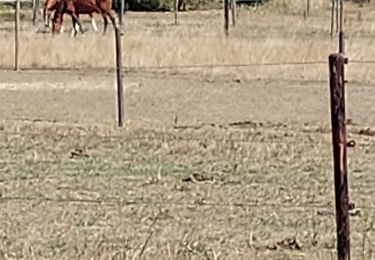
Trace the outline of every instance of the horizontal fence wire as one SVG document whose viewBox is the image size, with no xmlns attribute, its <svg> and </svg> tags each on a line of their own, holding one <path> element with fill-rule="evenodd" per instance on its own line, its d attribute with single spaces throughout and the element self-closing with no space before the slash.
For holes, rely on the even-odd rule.
<svg viewBox="0 0 375 260">
<path fill-rule="evenodd" d="M 283 66 L 295 66 L 304 65 L 302 66 L 309 65 L 318 65 L 327 64 L 327 62 L 321 61 L 308 61 L 304 62 L 275 62 L 255 63 L 233 64 L 206 64 L 184 65 L 179 65 L 175 66 L 171 65 L 161 66 L 125 66 L 125 70 L 151 70 L 184 69 L 191 69 L 210 68 L 214 69 L 215 68 L 229 68 L 234 67 L 232 68 L 241 67 L 257 67 L 268 66 L 272 67 L 274 66 L 278 67 Z"/>
<path fill-rule="evenodd" d="M 126 142 L 137 141 L 172 142 L 177 141 L 208 142 L 210 141 L 220 143 L 234 142 L 239 143 L 255 143 L 278 144 L 288 144 L 288 141 L 296 137 L 292 135 L 288 136 L 262 137 L 253 139 L 234 137 L 237 135 L 244 135 L 248 134 L 251 136 L 256 136 L 256 133 L 252 132 L 233 132 L 235 136 L 217 137 L 208 135 L 206 136 L 199 136 L 187 135 L 183 132 L 177 133 L 170 132 L 159 134 L 161 133 L 150 133 L 150 136 L 134 136 L 134 137 L 127 135 L 102 135 L 94 134 L 96 135 L 84 134 L 62 134 L 56 133 L 52 136 L 48 133 L 38 132 L 22 132 L 0 131 L 0 136 L 11 136 L 42 137 L 49 136 L 56 139 L 68 138 L 72 135 L 76 138 L 93 137 L 105 139 L 110 139 L 128 141 Z M 309 140 L 311 145 L 325 145 L 327 142 L 320 142 L 312 137 L 311 134 L 314 133 L 324 135 L 328 138 L 331 138 L 329 130 L 305 131 L 301 130 L 302 135 L 297 137 L 303 137 L 303 134 Z M 361 135 L 368 137 L 375 137 L 375 133 L 372 135 L 360 134 L 358 131 L 354 132 L 349 132 L 350 134 Z M 356 145 L 370 146 L 374 146 L 375 144 L 367 143 L 360 143 L 356 142 Z M 1 145 L 0 148 L 6 148 L 10 146 Z M 331 145 L 331 140 L 326 145 Z M 310 143 L 305 143 L 302 145 L 307 145 Z"/>
<path fill-rule="evenodd" d="M 206 201 L 201 201 L 194 203 L 189 202 L 185 203 L 162 201 L 148 201 L 143 198 L 130 200 L 127 200 L 119 198 L 93 199 L 86 199 L 64 198 L 55 198 L 38 196 L 34 197 L 20 196 L 5 196 L 0 198 L 0 203 L 9 201 L 30 202 L 43 202 L 66 203 L 99 204 L 103 204 L 113 206 L 117 206 L 121 205 L 125 206 L 129 206 L 133 205 L 138 206 L 166 206 L 189 207 L 220 207 L 224 208 L 235 207 L 235 208 L 252 207 L 286 209 L 304 210 L 305 209 L 333 209 L 332 205 L 314 204 L 297 204 L 293 205 L 291 204 L 269 203 L 260 203 L 255 201 L 251 202 L 240 202 L 230 203 L 220 202 L 222 203 Z"/>
<path fill-rule="evenodd" d="M 280 144 L 287 144 L 287 141 L 284 139 L 291 139 L 295 136 L 283 137 L 274 137 L 274 139 L 268 139 L 262 140 L 261 138 L 257 139 L 253 139 L 230 137 L 225 137 L 219 138 L 211 136 L 202 137 L 194 136 L 172 136 L 170 132 L 165 134 L 160 134 L 152 136 L 137 136 L 133 137 L 129 136 L 113 135 L 91 135 L 93 136 L 86 135 L 82 135 L 77 137 L 94 137 L 105 139 L 111 139 L 127 141 L 145 141 L 170 142 L 179 141 L 202 142 L 207 142 L 211 141 L 221 143 L 231 142 L 246 143 L 257 143 Z M 46 134 L 40 133 L 8 133 L 10 132 L 2 133 L 0 131 L 0 136 L 4 135 L 23 136 L 42 137 Z M 59 138 L 70 137 L 67 135 L 61 135 L 55 134 L 53 138 Z M 311 144 L 313 145 L 324 144 L 319 142 L 312 139 Z M 0 147 L 4 148 L 7 147 L 3 145 Z M 312 138 L 307 136 L 306 136 L 306 138 Z M 304 145 L 308 145 L 305 142 Z"/>
<path fill-rule="evenodd" d="M 252 67 L 272 67 L 295 66 L 301 66 L 328 65 L 328 58 L 327 61 L 307 61 L 285 62 L 272 62 L 250 63 L 219 64 L 197 64 L 175 65 L 170 65 L 130 66 L 123 66 L 124 71 L 136 71 L 159 70 L 187 69 L 200 69 L 207 68 L 211 69 L 220 68 L 229 68 Z M 68 71 L 83 71 L 90 70 L 94 72 L 101 71 L 113 72 L 116 70 L 111 67 L 22 67 L 21 70 L 26 71 Z M 349 60 L 349 64 L 375 64 L 375 60 L 355 60 L 357 59 Z M 6 67 L 2 66 L 0 70 L 6 71 L 15 69 L 12 67 Z"/>
<path fill-rule="evenodd" d="M 39 203 L 44 202 L 48 203 L 71 204 L 77 203 L 80 204 L 93 204 L 101 206 L 119 207 L 124 206 L 141 206 L 164 207 L 192 207 L 199 208 L 206 207 L 229 208 L 260 208 L 278 211 L 285 210 L 285 212 L 300 212 L 306 210 L 331 210 L 333 215 L 334 206 L 328 204 L 300 203 L 294 204 L 272 203 L 262 203 L 255 201 L 229 203 L 221 202 L 221 203 L 202 200 L 195 202 L 189 202 L 183 203 L 179 202 L 157 201 L 149 201 L 144 199 L 144 198 L 129 200 L 118 198 L 94 199 L 57 198 L 37 196 L 33 197 L 23 196 L 5 196 L 0 198 L 0 203 L 13 202 L 32 202 Z M 375 211 L 375 206 L 360 206 L 356 205 L 355 208 L 360 210 Z"/>
</svg>

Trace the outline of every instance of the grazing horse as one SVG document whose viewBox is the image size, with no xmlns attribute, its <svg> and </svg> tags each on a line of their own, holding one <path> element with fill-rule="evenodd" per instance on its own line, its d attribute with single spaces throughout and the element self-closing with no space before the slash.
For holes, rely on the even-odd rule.
<svg viewBox="0 0 375 260">
<path fill-rule="evenodd" d="M 43 8 L 43 18 L 45 25 L 45 27 L 49 27 L 51 26 L 50 21 L 51 23 L 51 13 L 56 9 L 58 5 L 61 0 L 46 0 L 46 1 Z M 92 27 L 96 33 L 98 31 L 96 23 L 94 18 L 93 13 L 89 13 L 90 18 Z M 79 29 L 82 30 L 82 28 L 79 28 L 77 24 L 76 24 L 73 19 L 73 30 L 75 34 Z M 78 15 L 77 15 L 78 17 L 80 16 Z"/>
<path fill-rule="evenodd" d="M 118 28 L 115 16 L 112 10 L 112 0 L 55 0 L 56 2 L 50 10 L 55 10 L 55 12 L 52 21 L 52 28 L 53 32 L 58 32 L 60 29 L 63 21 L 63 17 L 65 13 L 69 14 L 72 18 L 74 25 L 78 25 L 81 29 L 82 28 L 81 24 L 79 20 L 79 14 L 91 14 L 96 13 L 100 14 L 103 18 L 104 24 L 104 28 L 103 33 L 105 33 L 108 25 L 108 18 L 110 19 L 114 27 L 114 28 Z M 76 30 L 74 35 L 78 34 Z M 83 33 L 82 29 L 80 33 Z"/>
<path fill-rule="evenodd" d="M 53 32 L 58 32 L 60 29 L 63 21 L 63 17 L 65 13 L 69 14 L 72 18 L 74 24 L 78 24 L 82 28 L 81 24 L 78 17 L 79 14 L 83 14 L 98 13 L 102 15 L 104 22 L 104 29 L 103 33 L 105 33 L 108 25 L 108 17 L 109 17 L 114 27 L 114 28 L 118 28 L 116 22 L 115 16 L 112 12 L 112 0 L 58 0 L 55 10 L 54 16 L 52 20 L 53 24 Z M 80 32 L 83 33 L 83 31 Z"/>
</svg>

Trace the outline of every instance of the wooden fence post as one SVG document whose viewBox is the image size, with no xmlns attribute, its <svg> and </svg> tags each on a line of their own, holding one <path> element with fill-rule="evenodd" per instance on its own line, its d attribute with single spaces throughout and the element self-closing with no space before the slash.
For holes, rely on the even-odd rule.
<svg viewBox="0 0 375 260">
<path fill-rule="evenodd" d="M 310 13 L 310 0 L 306 0 L 306 13 L 308 17 Z"/>
<path fill-rule="evenodd" d="M 178 14 L 179 0 L 176 0 L 174 2 L 174 13 L 175 25 L 179 24 L 178 23 Z M 181 1 L 183 0 L 180 0 Z"/>
<path fill-rule="evenodd" d="M 117 25 L 116 27 L 115 25 L 115 34 L 116 56 L 116 68 L 117 90 L 117 97 L 118 119 L 118 126 L 121 127 L 123 126 L 124 116 L 124 108 L 123 87 L 123 83 L 122 56 L 122 47 L 121 34 L 120 30 Z"/>
<path fill-rule="evenodd" d="M 343 27 L 344 8 L 344 5 L 343 0 L 340 0 L 340 13 L 339 30 L 339 53 L 344 54 L 345 52 L 345 43 Z"/>
<path fill-rule="evenodd" d="M 229 0 L 224 0 L 224 27 L 226 36 L 228 36 L 229 32 Z"/>
<path fill-rule="evenodd" d="M 336 17 L 336 33 L 340 32 L 339 31 L 339 0 L 333 0 L 335 1 Z"/>
<path fill-rule="evenodd" d="M 40 5 L 40 1 L 38 0 L 32 0 L 32 7 L 33 11 L 32 18 L 33 25 L 37 24 L 36 23 L 37 18 L 38 14 L 39 7 Z"/>
<path fill-rule="evenodd" d="M 232 25 L 235 26 L 236 24 L 236 0 L 230 0 L 231 11 L 232 21 Z"/>
<path fill-rule="evenodd" d="M 15 70 L 18 71 L 19 71 L 19 40 L 20 22 L 20 0 L 16 0 L 15 9 Z"/>
<path fill-rule="evenodd" d="M 120 7 L 119 18 L 119 22 L 122 27 L 123 24 L 124 9 L 125 7 L 125 0 L 120 0 Z"/>
<path fill-rule="evenodd" d="M 346 139 L 345 92 L 344 65 L 346 61 L 345 57 L 341 54 L 330 54 L 329 59 L 330 87 L 331 113 L 332 137 L 334 168 L 335 198 L 337 234 L 337 252 L 338 260 L 350 260 L 350 234 L 349 211 L 349 199 L 347 171 L 347 143 Z"/>
<path fill-rule="evenodd" d="M 336 0 L 332 0 L 331 3 L 332 4 L 331 9 L 331 29 L 330 27 L 331 38 L 333 38 L 334 22 L 335 18 L 334 20 L 335 12 L 335 4 Z"/>
</svg>

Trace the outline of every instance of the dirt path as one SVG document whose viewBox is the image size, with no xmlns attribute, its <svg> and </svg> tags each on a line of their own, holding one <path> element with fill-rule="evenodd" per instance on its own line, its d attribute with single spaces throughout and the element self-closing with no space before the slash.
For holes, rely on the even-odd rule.
<svg viewBox="0 0 375 260">
<path fill-rule="evenodd" d="M 166 126 L 174 124 L 174 119 L 176 114 L 179 124 L 224 123 L 247 120 L 276 123 L 329 125 L 328 91 L 327 83 L 323 82 L 270 81 L 260 80 L 237 81 L 230 77 L 223 77 L 212 80 L 206 80 L 203 76 L 193 75 L 183 75 L 147 74 L 127 73 L 125 77 L 125 98 L 127 119 L 133 124 L 141 124 Z M 8 72 L 0 72 L 1 81 L 0 86 L 0 115 L 2 119 L 19 119 L 56 121 L 65 123 L 100 124 L 112 124 L 116 117 L 116 92 L 113 75 L 109 73 L 86 74 L 82 72 L 45 73 L 37 72 L 26 72 L 18 73 Z M 348 91 L 348 106 L 349 116 L 359 125 L 375 125 L 375 118 L 368 116 L 375 112 L 374 106 L 375 90 L 369 86 L 349 84 Z"/>
</svg>

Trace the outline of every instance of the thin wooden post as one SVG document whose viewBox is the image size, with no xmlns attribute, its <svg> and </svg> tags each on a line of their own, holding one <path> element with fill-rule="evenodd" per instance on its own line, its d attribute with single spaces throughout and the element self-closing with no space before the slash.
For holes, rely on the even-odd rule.
<svg viewBox="0 0 375 260">
<path fill-rule="evenodd" d="M 236 24 L 236 20 L 237 16 L 235 15 L 237 15 L 236 10 L 236 0 L 230 0 L 231 13 L 232 21 L 232 25 L 235 26 Z"/>
<path fill-rule="evenodd" d="M 119 18 L 119 22 L 122 27 L 123 24 L 124 9 L 125 7 L 125 0 L 120 0 L 120 7 Z"/>
<path fill-rule="evenodd" d="M 331 38 L 333 38 L 334 22 L 335 18 L 334 20 L 335 12 L 335 4 L 336 0 L 332 0 L 331 3 L 332 4 L 331 9 L 331 29 L 330 27 Z"/>
<path fill-rule="evenodd" d="M 224 0 L 224 28 L 226 36 L 228 36 L 229 32 L 229 0 Z"/>
<path fill-rule="evenodd" d="M 340 32 L 339 31 L 339 0 L 333 0 L 337 3 L 335 3 L 336 11 L 336 33 Z"/>
<path fill-rule="evenodd" d="M 174 5 L 174 15 L 175 25 L 178 25 L 178 13 L 179 9 L 178 11 L 179 6 L 179 0 L 176 0 L 175 0 Z M 183 0 L 180 0 L 181 2 Z"/>
<path fill-rule="evenodd" d="M 32 18 L 32 22 L 34 26 L 36 23 L 36 11 L 37 13 L 36 9 L 37 11 L 36 4 L 36 0 L 32 0 L 32 11 L 33 9 Z"/>
<path fill-rule="evenodd" d="M 123 87 L 123 80 L 122 59 L 122 49 L 121 34 L 120 30 L 116 25 L 115 28 L 115 34 L 116 56 L 116 68 L 117 90 L 117 97 L 118 119 L 118 126 L 121 127 L 123 126 L 124 118 L 124 108 Z"/>
<path fill-rule="evenodd" d="M 33 10 L 32 19 L 33 25 L 35 25 L 38 17 L 38 12 L 40 5 L 40 1 L 38 0 L 32 0 L 32 6 Z"/>
<path fill-rule="evenodd" d="M 339 30 L 342 31 L 343 31 L 344 13 L 344 1 L 342 0 L 338 0 L 340 1 L 339 10 Z"/>
<path fill-rule="evenodd" d="M 339 53 L 341 54 L 345 54 L 345 38 L 344 33 L 345 32 L 341 31 L 339 33 Z"/>
<path fill-rule="evenodd" d="M 337 260 L 350 260 L 350 234 L 349 211 L 349 198 L 347 174 L 347 143 L 346 139 L 345 92 L 344 65 L 346 61 L 345 57 L 341 54 L 330 54 L 329 59 L 330 85 L 331 115 L 332 137 L 334 168 L 335 196 L 336 215 L 337 235 Z"/>
<path fill-rule="evenodd" d="M 308 17 L 310 13 L 310 0 L 306 0 L 306 13 Z"/>
<path fill-rule="evenodd" d="M 19 71 L 19 40 L 20 22 L 20 0 L 16 0 L 15 11 L 15 70 L 18 71 Z"/>
<path fill-rule="evenodd" d="M 343 0 L 340 0 L 340 16 L 339 33 L 339 53 L 344 54 L 345 52 L 345 37 L 343 27 L 344 8 L 344 5 Z"/>
</svg>

